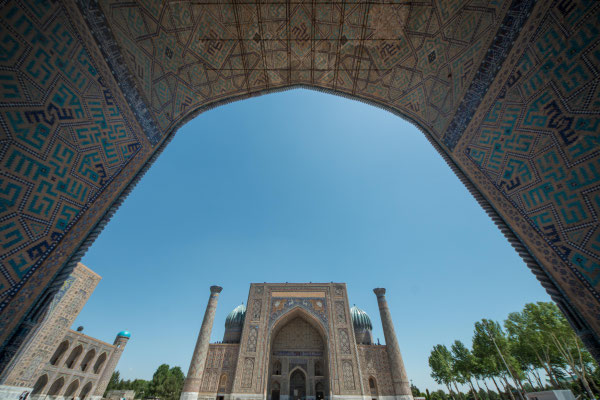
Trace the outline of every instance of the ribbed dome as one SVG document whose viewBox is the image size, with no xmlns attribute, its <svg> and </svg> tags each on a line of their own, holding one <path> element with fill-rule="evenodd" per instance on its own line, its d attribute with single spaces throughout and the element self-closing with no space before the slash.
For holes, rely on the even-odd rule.
<svg viewBox="0 0 600 400">
<path fill-rule="evenodd" d="M 226 318 L 225 327 L 227 329 L 241 329 L 243 325 L 245 319 L 246 311 L 246 307 L 243 303 L 234 309 Z"/>
<path fill-rule="evenodd" d="M 130 338 L 131 336 L 130 332 L 126 330 L 119 332 L 117 336 L 123 337 Z"/>
<path fill-rule="evenodd" d="M 355 330 L 372 330 L 372 324 L 370 318 L 366 312 L 362 310 L 355 306 L 353 306 L 350 310 L 352 320 L 353 324 Z"/>
</svg>

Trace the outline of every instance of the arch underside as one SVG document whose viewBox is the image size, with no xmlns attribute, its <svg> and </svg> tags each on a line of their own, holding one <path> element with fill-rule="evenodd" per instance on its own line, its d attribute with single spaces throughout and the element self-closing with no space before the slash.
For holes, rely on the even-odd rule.
<svg viewBox="0 0 600 400">
<path fill-rule="evenodd" d="M 0 179 L 0 321 L 1 367 L 9 361 L 35 320 L 69 272 L 179 127 L 199 112 L 230 101 L 292 87 L 310 87 L 376 104 L 415 123 L 508 237 L 598 357 L 600 324 L 600 227 L 600 158 L 598 133 L 600 129 L 600 10 L 595 2 L 574 1 L 567 7 L 552 2 L 465 0 L 413 3 L 329 2 L 147 2 L 65 0 L 47 4 L 3 3 L 0 14 L 6 56 L 1 59 L 3 89 L 0 93 L 1 170 Z"/>
</svg>

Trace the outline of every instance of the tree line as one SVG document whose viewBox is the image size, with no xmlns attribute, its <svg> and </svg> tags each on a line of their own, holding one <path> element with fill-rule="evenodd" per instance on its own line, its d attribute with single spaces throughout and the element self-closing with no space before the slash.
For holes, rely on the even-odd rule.
<svg viewBox="0 0 600 400">
<path fill-rule="evenodd" d="M 135 399 L 158 398 L 162 400 L 178 400 L 183 387 L 185 376 L 179 366 L 171 367 L 167 364 L 162 364 L 157 369 L 150 381 L 141 379 L 129 380 L 121 380 L 119 371 L 113 372 L 105 393 L 104 398 L 109 390 L 131 390 L 135 391 Z"/>
<path fill-rule="evenodd" d="M 549 302 L 526 303 L 522 311 L 510 313 L 502 325 L 495 321 L 484 319 L 475 323 L 471 349 L 459 340 L 454 341 L 450 347 L 440 344 L 434 346 L 429 357 L 430 374 L 436 382 L 446 387 L 451 398 L 455 400 L 466 397 L 460 391 L 458 385 L 466 385 L 469 389 L 468 397 L 474 400 L 525 400 L 525 392 L 559 389 L 571 389 L 575 394 L 590 399 L 596 399 L 595 394 L 600 394 L 600 369 L 556 305 Z M 497 390 L 489 390 L 488 383 Z M 444 396 L 439 394 L 441 400 L 445 400 Z"/>
</svg>

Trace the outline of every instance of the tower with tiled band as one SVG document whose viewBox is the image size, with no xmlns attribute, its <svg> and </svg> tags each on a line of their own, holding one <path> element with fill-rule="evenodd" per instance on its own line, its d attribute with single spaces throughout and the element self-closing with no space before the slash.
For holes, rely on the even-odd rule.
<svg viewBox="0 0 600 400">
<path fill-rule="evenodd" d="M 113 344 L 114 350 L 110 356 L 106 366 L 102 371 L 102 374 L 94 390 L 94 394 L 91 398 L 91 400 L 98 400 L 102 398 L 112 375 L 118 363 L 127 343 L 132 335 L 126 330 L 118 333 Z"/>
<path fill-rule="evenodd" d="M 211 286 L 209 298 L 200 330 L 190 365 L 184 384 L 180 399 L 183 400 L 194 400 L 198 398 L 198 394 L 202 380 L 202 374 L 208 352 L 211 333 L 215 315 L 219 294 L 223 288 L 219 286 Z"/>
<path fill-rule="evenodd" d="M 392 381 L 397 399 L 401 399 L 412 400 L 413 398 L 408 378 L 401 354 L 391 315 L 385 296 L 386 288 L 375 288 L 373 290 L 376 295 L 380 312 L 381 321 L 387 348 L 387 352 L 391 369 Z"/>
</svg>

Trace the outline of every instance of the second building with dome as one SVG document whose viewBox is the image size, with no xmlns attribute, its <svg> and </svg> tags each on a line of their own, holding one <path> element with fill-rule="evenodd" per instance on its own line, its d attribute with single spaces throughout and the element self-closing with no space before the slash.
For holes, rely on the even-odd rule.
<svg viewBox="0 0 600 400">
<path fill-rule="evenodd" d="M 385 289 L 375 289 L 380 312 L 386 345 L 373 344 L 372 321 L 366 312 L 355 306 L 349 307 L 346 285 L 342 283 L 314 283 L 292 284 L 263 283 L 251 284 L 247 305 L 241 304 L 233 309 L 226 318 L 222 343 L 209 343 L 211 331 L 221 287 L 213 286 L 180 400 L 198 400 L 261 399 L 278 400 L 359 399 L 412 400 L 409 381 L 403 363 L 398 343 L 385 297 Z"/>
</svg>

